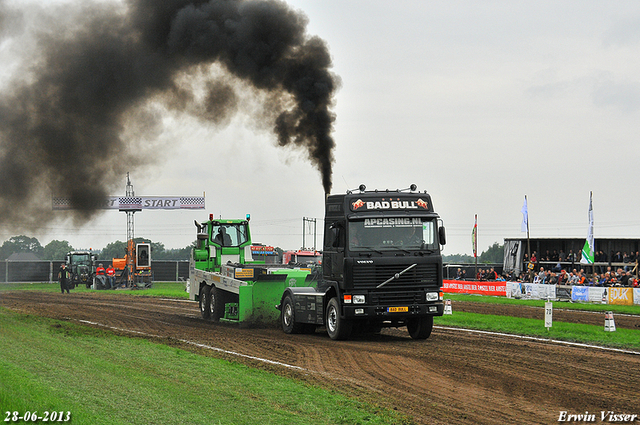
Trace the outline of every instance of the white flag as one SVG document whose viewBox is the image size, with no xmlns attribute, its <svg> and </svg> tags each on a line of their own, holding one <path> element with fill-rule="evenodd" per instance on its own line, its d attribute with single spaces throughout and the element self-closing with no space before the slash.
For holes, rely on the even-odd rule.
<svg viewBox="0 0 640 425">
<path fill-rule="evenodd" d="M 594 260 L 594 236 L 593 232 L 594 222 L 592 204 L 592 193 L 590 193 L 589 218 L 589 224 L 588 235 L 583 248 L 580 263 L 587 264 L 593 264 Z"/>
<path fill-rule="evenodd" d="M 521 211 L 523 215 L 523 218 L 521 226 L 521 230 L 522 232 L 526 232 L 528 227 L 528 212 L 527 199 L 525 195 L 524 202 L 524 203 Z"/>
</svg>

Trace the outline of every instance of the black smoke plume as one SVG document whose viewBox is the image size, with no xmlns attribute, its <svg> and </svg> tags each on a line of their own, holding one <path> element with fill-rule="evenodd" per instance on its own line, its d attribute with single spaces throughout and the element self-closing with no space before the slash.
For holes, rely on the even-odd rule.
<svg viewBox="0 0 640 425">
<path fill-rule="evenodd" d="M 207 67 L 215 63 L 226 73 L 264 96 L 278 145 L 305 148 L 311 162 L 320 172 L 325 193 L 330 192 L 334 142 L 331 135 L 335 118 L 331 111 L 339 79 L 330 71 L 332 64 L 325 41 L 306 34 L 307 18 L 281 1 L 199 0 L 130 0 L 125 3 L 76 4 L 81 10 L 69 21 L 59 14 L 40 9 L 43 24 L 36 31 L 32 60 L 0 93 L 0 223 L 19 222 L 28 225 L 47 218 L 46 198 L 52 194 L 72 198 L 75 218 L 81 221 L 94 215 L 97 200 L 108 194 L 131 166 L 144 165 L 152 160 L 148 156 L 133 158 L 123 155 L 129 143 L 125 130 L 133 121 L 142 133 L 147 125 L 151 132 L 157 118 L 136 114 L 149 99 L 161 99 L 168 108 L 193 114 L 217 124 L 237 108 L 238 96 L 220 75 L 207 74 Z M 178 80 L 186 75 L 205 76 L 208 93 L 201 108 L 193 107 L 196 96 Z M 0 0 L 0 40 L 24 36 L 27 31 L 4 31 L 11 13 Z"/>
</svg>

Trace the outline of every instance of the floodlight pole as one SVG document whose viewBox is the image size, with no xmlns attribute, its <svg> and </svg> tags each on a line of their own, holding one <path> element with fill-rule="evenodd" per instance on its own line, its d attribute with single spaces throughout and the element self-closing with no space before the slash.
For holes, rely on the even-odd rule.
<svg viewBox="0 0 640 425">
<path fill-rule="evenodd" d="M 316 224 L 316 220 L 315 218 L 311 218 L 303 217 L 303 244 L 302 248 L 306 250 L 306 238 L 305 240 L 306 234 L 306 222 L 313 223 L 314 231 L 313 249 L 315 252 L 316 248 L 316 233 L 317 228 Z"/>
</svg>

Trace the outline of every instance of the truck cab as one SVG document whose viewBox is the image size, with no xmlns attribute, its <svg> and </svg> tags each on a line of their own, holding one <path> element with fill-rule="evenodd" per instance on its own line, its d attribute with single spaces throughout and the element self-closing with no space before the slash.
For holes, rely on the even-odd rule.
<svg viewBox="0 0 640 425">
<path fill-rule="evenodd" d="M 297 250 L 295 251 L 284 251 L 282 255 L 282 263 L 285 264 L 313 265 L 317 265 L 322 263 L 322 253 L 318 251 L 312 250 Z"/>
<path fill-rule="evenodd" d="M 445 231 L 439 216 L 434 209 L 430 195 L 426 192 L 417 192 L 414 184 L 408 191 L 367 191 L 363 184 L 358 192 L 327 196 L 325 209 L 322 281 L 318 283 L 317 291 L 306 291 L 301 288 L 291 288 L 285 293 L 281 307 L 283 329 L 287 332 L 294 332 L 303 328 L 294 324 L 324 324 L 331 339 L 346 339 L 354 328 L 376 330 L 388 326 L 406 326 L 413 339 L 424 339 L 430 336 L 434 316 L 442 316 L 444 309 L 442 290 L 442 264 L 441 245 L 445 244 Z M 286 307 L 286 297 L 293 307 Z"/>
</svg>

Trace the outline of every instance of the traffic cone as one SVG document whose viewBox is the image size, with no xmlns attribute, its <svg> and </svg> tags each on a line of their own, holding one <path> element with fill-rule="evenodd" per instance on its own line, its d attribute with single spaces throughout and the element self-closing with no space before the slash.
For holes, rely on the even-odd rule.
<svg viewBox="0 0 640 425">
<path fill-rule="evenodd" d="M 452 310 L 451 299 L 446 299 L 445 301 L 444 314 L 452 315 Z"/>
<path fill-rule="evenodd" d="M 607 332 L 615 332 L 616 330 L 615 323 L 612 310 L 611 311 L 605 312 L 605 321 L 604 330 Z"/>
</svg>

